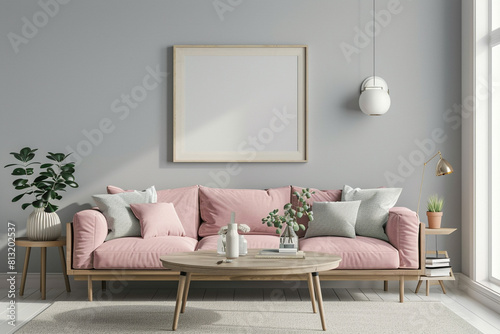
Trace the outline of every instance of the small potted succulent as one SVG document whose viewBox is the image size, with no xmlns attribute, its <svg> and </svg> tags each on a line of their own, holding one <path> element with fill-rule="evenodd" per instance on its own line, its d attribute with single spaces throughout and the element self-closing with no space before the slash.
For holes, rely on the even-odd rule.
<svg viewBox="0 0 500 334">
<path fill-rule="evenodd" d="M 75 164 L 64 162 L 70 154 L 56 153 L 48 152 L 47 158 L 49 162 L 42 164 L 39 162 L 34 161 L 36 149 L 26 147 L 17 152 L 9 153 L 21 163 L 8 164 L 3 168 L 15 167 L 10 174 L 17 177 L 12 184 L 16 190 L 23 192 L 13 198 L 11 202 L 19 202 L 22 198 L 31 196 L 31 200 L 21 205 L 23 210 L 30 206 L 34 206 L 34 211 L 29 215 L 27 223 L 27 235 L 30 240 L 56 240 L 61 234 L 61 222 L 56 212 L 58 208 L 53 202 L 62 199 L 60 192 L 66 191 L 66 187 L 77 188 L 78 186 L 73 175 Z M 40 165 L 38 174 L 35 174 L 35 165 Z"/>
<path fill-rule="evenodd" d="M 435 229 L 441 227 L 441 222 L 443 214 L 442 209 L 443 209 L 444 199 L 435 194 L 429 197 L 427 204 L 427 210 L 428 224 L 430 229 Z"/>
<path fill-rule="evenodd" d="M 268 225 L 269 227 L 274 226 L 278 235 L 281 235 L 280 240 L 280 248 L 293 248 L 298 249 L 298 237 L 295 232 L 300 229 L 305 230 L 305 226 L 302 224 L 298 224 L 298 219 L 306 215 L 309 221 L 313 221 L 313 215 L 312 206 L 308 204 L 306 200 L 311 198 L 311 197 L 315 192 L 311 192 L 309 188 L 306 188 L 300 193 L 296 191 L 292 194 L 297 197 L 299 204 L 296 208 L 292 208 L 292 203 L 287 203 L 284 207 L 284 215 L 279 215 L 279 210 L 276 209 L 270 212 L 268 216 L 262 219 L 262 223 Z"/>
</svg>

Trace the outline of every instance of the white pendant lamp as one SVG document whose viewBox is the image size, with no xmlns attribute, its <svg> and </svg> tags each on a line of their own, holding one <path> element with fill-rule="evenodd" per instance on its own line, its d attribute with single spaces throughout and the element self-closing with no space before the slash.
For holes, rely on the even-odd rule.
<svg viewBox="0 0 500 334">
<path fill-rule="evenodd" d="M 379 116 L 385 114 L 388 110 L 390 108 L 391 102 L 389 94 L 389 89 L 386 81 L 379 77 L 375 76 L 375 24 L 375 0 L 373 0 L 373 35 L 372 39 L 373 47 L 373 75 L 364 80 L 361 86 L 361 93 L 359 99 L 359 105 L 362 112 L 367 115 L 374 116 Z"/>
</svg>

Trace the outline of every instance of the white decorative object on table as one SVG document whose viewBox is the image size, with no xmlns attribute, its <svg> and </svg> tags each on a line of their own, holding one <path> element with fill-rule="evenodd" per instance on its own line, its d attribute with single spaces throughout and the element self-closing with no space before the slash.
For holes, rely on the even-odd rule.
<svg viewBox="0 0 500 334">
<path fill-rule="evenodd" d="M 228 225 L 221 227 L 219 231 L 218 230 L 219 237 L 217 241 L 217 253 L 221 255 L 225 255 L 226 253 L 227 238 L 226 238 L 228 231 Z M 243 235 L 239 235 L 239 255 L 247 255 L 247 241 Z M 245 224 L 236 224 L 238 232 L 246 233 L 250 232 L 250 227 Z"/>
<path fill-rule="evenodd" d="M 242 256 L 247 255 L 247 241 L 244 235 L 239 235 L 239 255 Z"/>
<path fill-rule="evenodd" d="M 228 223 L 228 227 L 226 237 L 226 257 L 229 258 L 237 258 L 239 255 L 239 237 L 237 225 L 235 222 L 235 215 L 233 211 L 231 214 L 231 221 L 229 225 Z"/>
</svg>

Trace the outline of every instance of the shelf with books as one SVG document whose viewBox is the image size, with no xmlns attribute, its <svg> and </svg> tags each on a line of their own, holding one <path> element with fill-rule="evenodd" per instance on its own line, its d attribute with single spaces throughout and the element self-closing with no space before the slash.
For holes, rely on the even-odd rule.
<svg viewBox="0 0 500 334">
<path fill-rule="evenodd" d="M 436 250 L 432 250 L 426 251 L 426 274 L 421 276 L 415 291 L 417 294 L 423 281 L 426 281 L 426 295 L 429 296 L 429 289 L 431 284 L 436 281 L 441 286 L 442 292 L 446 294 L 446 290 L 442 281 L 449 280 L 455 280 L 449 257 L 447 251 L 439 251 L 438 248 L 437 239 L 439 235 L 449 235 L 458 229 L 455 228 L 441 228 L 437 229 L 425 229 L 425 235 L 434 235 L 436 239 Z"/>
</svg>

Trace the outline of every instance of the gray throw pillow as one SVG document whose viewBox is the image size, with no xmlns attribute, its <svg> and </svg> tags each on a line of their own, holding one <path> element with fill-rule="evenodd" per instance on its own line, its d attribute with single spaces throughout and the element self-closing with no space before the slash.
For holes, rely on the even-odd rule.
<svg viewBox="0 0 500 334">
<path fill-rule="evenodd" d="M 355 227 L 356 233 L 357 235 L 377 238 L 382 240 L 389 241 L 384 229 L 387 222 L 390 208 L 394 207 L 401 193 L 402 188 L 385 188 L 367 189 L 353 188 L 345 184 L 342 194 L 342 201 L 352 201 L 361 200 L 360 206 Z"/>
<path fill-rule="evenodd" d="M 105 194 L 92 196 L 98 207 L 105 217 L 110 231 L 106 237 L 106 241 L 123 237 L 141 236 L 141 229 L 139 220 L 135 216 L 130 208 L 130 204 L 141 203 L 156 203 L 157 197 L 155 188 L 153 186 L 143 191 L 135 191 L 116 194 Z"/>
<path fill-rule="evenodd" d="M 355 238 L 355 228 L 356 220 L 361 201 L 352 201 L 350 202 L 314 202 L 313 205 L 314 220 L 309 223 L 306 231 L 305 238 L 321 236 L 335 236 Z"/>
</svg>

